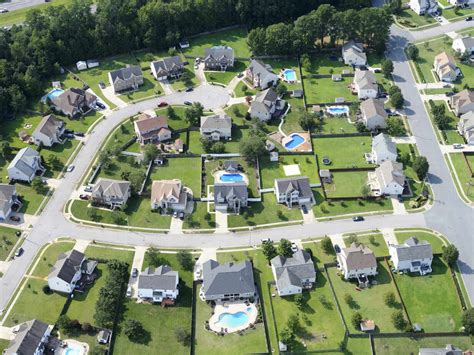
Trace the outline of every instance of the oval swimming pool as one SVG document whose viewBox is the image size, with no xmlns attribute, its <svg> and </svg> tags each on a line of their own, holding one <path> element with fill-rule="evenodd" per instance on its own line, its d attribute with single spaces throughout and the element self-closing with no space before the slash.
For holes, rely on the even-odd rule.
<svg viewBox="0 0 474 355">
<path fill-rule="evenodd" d="M 226 182 L 224 183 L 231 182 L 242 182 L 244 179 L 242 175 L 237 173 L 232 174 L 230 173 L 224 173 L 226 174 L 222 174 L 219 179 L 220 179 L 221 182 Z"/>
<path fill-rule="evenodd" d="M 219 317 L 217 322 L 216 323 L 220 326 L 226 328 L 236 328 L 241 327 L 245 325 L 249 322 L 249 318 L 247 313 L 243 312 L 239 312 L 235 313 L 222 313 Z"/>
<path fill-rule="evenodd" d="M 349 110 L 350 109 L 346 106 L 329 106 L 331 107 L 327 107 L 327 112 L 333 115 L 344 115 L 348 114 Z"/>
<path fill-rule="evenodd" d="M 283 76 L 285 81 L 290 82 L 295 82 L 296 80 L 296 74 L 295 70 L 291 69 L 285 69 L 283 72 Z"/>
<path fill-rule="evenodd" d="M 304 142 L 304 138 L 300 135 L 296 133 L 290 134 L 291 140 L 285 143 L 285 148 L 289 149 L 293 149 L 297 147 L 303 143 Z"/>
</svg>

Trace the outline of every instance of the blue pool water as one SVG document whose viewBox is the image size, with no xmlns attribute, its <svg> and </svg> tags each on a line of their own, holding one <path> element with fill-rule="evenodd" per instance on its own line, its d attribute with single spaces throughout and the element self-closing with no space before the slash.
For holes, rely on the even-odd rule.
<svg viewBox="0 0 474 355">
<path fill-rule="evenodd" d="M 223 182 L 242 182 L 243 180 L 243 176 L 240 174 L 235 174 L 225 173 L 227 174 L 222 174 L 220 177 L 220 181 Z"/>
<path fill-rule="evenodd" d="M 51 90 L 49 93 L 44 96 L 43 95 L 42 101 L 45 102 L 46 102 L 46 99 L 49 98 L 51 100 L 56 97 L 63 93 L 64 91 L 64 90 L 56 88 L 56 89 Z"/>
<path fill-rule="evenodd" d="M 249 318 L 247 313 L 243 312 L 238 312 L 236 313 L 224 313 L 220 315 L 217 322 L 219 326 L 226 328 L 233 328 L 240 327 L 245 325 L 249 322 Z"/>
<path fill-rule="evenodd" d="M 349 108 L 346 106 L 330 106 L 332 107 L 328 107 L 327 110 L 330 114 L 337 115 L 347 114 L 349 112 Z"/>
<path fill-rule="evenodd" d="M 285 144 L 285 148 L 289 149 L 293 149 L 295 148 L 304 142 L 304 138 L 300 135 L 296 133 L 290 135 L 290 136 L 292 139 L 286 143 Z"/>
<path fill-rule="evenodd" d="M 289 82 L 293 82 L 296 81 L 296 72 L 292 69 L 285 69 L 283 72 L 283 76 L 285 81 Z"/>
<path fill-rule="evenodd" d="M 73 347 L 75 348 L 67 347 L 65 351 L 65 355 L 79 355 L 83 352 L 80 351 L 82 350 L 78 348 Z"/>
</svg>

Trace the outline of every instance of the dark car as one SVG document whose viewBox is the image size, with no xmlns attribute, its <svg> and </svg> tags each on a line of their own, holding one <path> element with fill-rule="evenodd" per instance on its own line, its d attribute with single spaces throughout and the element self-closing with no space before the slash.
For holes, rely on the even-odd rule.
<svg viewBox="0 0 474 355">
<path fill-rule="evenodd" d="M 354 222 L 364 221 L 364 217 L 360 216 L 356 216 L 352 218 Z"/>
<path fill-rule="evenodd" d="M 192 106 L 192 103 L 189 101 L 184 101 L 184 105 Z"/>
<path fill-rule="evenodd" d="M 133 268 L 132 271 L 132 277 L 135 278 L 138 276 L 138 272 L 137 268 Z"/>
<path fill-rule="evenodd" d="M 239 73 L 237 76 L 239 78 L 241 78 L 245 75 L 243 73 Z"/>
<path fill-rule="evenodd" d="M 74 134 L 76 135 L 74 136 L 83 137 L 86 135 L 82 132 L 75 132 Z"/>
<path fill-rule="evenodd" d="M 106 87 L 105 83 L 102 81 L 100 81 L 99 84 L 98 84 L 101 89 L 105 89 Z"/>
<path fill-rule="evenodd" d="M 181 211 L 182 212 L 179 212 L 178 216 L 180 220 L 184 220 L 185 214 L 185 213 Z"/>
<path fill-rule="evenodd" d="M 85 194 L 82 194 L 78 197 L 82 200 L 87 200 L 89 199 L 89 195 Z"/>
<path fill-rule="evenodd" d="M 456 93 L 452 92 L 447 92 L 445 95 L 448 97 L 450 97 L 454 95 Z"/>
<path fill-rule="evenodd" d="M 403 195 L 398 195 L 397 198 L 400 203 L 403 203 L 404 201 L 403 197 L 401 196 Z"/>
<path fill-rule="evenodd" d="M 467 16 L 469 17 L 466 17 L 465 21 L 470 21 L 474 18 L 471 16 Z"/>
<path fill-rule="evenodd" d="M 16 222 L 20 222 L 21 220 L 21 218 L 17 216 L 10 216 L 10 220 Z"/>
<path fill-rule="evenodd" d="M 340 245 L 334 244 L 334 249 L 336 253 L 340 253 L 341 251 L 340 247 L 338 246 Z"/>
<path fill-rule="evenodd" d="M 308 211 L 306 205 L 302 205 L 301 208 L 304 214 L 308 214 Z"/>
<path fill-rule="evenodd" d="M 65 129 L 64 132 L 64 134 L 74 134 L 74 131 L 69 129 Z"/>
<path fill-rule="evenodd" d="M 168 103 L 164 101 L 161 101 L 158 105 L 158 107 L 164 107 L 168 105 Z"/>
<path fill-rule="evenodd" d="M 96 104 L 99 108 L 103 109 L 107 108 L 106 107 L 103 103 L 99 102 L 96 103 Z"/>
<path fill-rule="evenodd" d="M 17 257 L 21 256 L 23 254 L 24 250 L 21 246 L 20 248 L 19 248 L 16 250 L 15 255 Z"/>
<path fill-rule="evenodd" d="M 193 88 L 191 87 L 187 87 L 189 88 L 186 88 L 185 92 L 192 92 L 193 90 Z"/>
</svg>

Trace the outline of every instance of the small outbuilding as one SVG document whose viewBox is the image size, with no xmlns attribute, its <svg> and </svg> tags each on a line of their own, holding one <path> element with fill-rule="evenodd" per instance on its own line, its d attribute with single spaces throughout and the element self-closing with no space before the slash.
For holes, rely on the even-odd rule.
<svg viewBox="0 0 474 355">
<path fill-rule="evenodd" d="M 82 70 L 86 70 L 87 68 L 87 62 L 85 61 L 78 61 L 76 64 L 76 66 L 77 70 L 82 71 Z"/>
<path fill-rule="evenodd" d="M 366 332 L 370 332 L 375 330 L 375 322 L 372 320 L 365 320 L 360 323 L 360 325 L 361 331 Z"/>
</svg>

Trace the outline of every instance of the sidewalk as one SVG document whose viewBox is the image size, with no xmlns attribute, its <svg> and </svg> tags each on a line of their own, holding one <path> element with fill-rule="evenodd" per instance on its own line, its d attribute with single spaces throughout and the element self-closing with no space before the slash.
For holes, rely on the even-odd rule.
<svg viewBox="0 0 474 355">
<path fill-rule="evenodd" d="M 416 144 L 416 141 L 414 137 L 412 136 L 408 136 L 410 137 L 392 137 L 393 142 L 397 144 Z"/>
<path fill-rule="evenodd" d="M 74 249 L 80 252 L 84 253 L 86 249 L 90 242 L 89 240 L 77 239 L 75 245 L 74 244 Z"/>
<path fill-rule="evenodd" d="M 395 230 L 391 228 L 387 228 L 385 229 L 381 229 L 381 231 L 385 241 L 386 241 L 387 246 L 389 246 L 392 244 L 397 245 L 398 243 L 394 231 Z"/>
<path fill-rule="evenodd" d="M 404 203 L 399 201 L 397 196 L 395 195 L 391 195 L 391 200 L 393 208 L 393 213 L 396 215 L 403 215 L 407 214 L 407 212 Z"/>
</svg>

